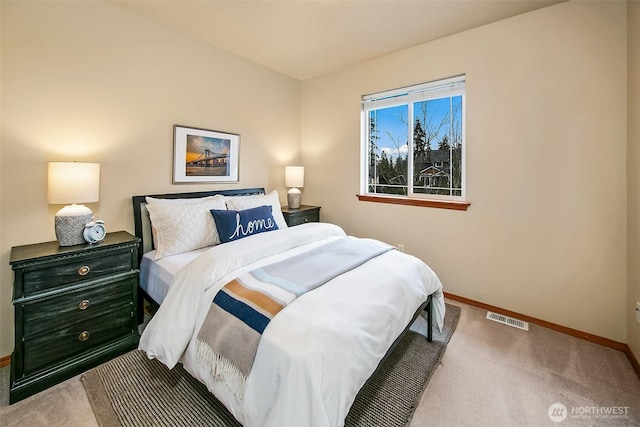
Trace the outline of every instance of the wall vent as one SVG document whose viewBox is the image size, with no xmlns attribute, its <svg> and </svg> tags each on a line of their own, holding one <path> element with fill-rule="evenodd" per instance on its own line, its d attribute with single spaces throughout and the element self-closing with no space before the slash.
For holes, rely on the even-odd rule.
<svg viewBox="0 0 640 427">
<path fill-rule="evenodd" d="M 528 322 L 521 321 L 521 320 L 502 315 L 488 311 L 486 318 L 490 320 L 520 329 L 527 331 L 529 330 L 529 326 Z"/>
</svg>

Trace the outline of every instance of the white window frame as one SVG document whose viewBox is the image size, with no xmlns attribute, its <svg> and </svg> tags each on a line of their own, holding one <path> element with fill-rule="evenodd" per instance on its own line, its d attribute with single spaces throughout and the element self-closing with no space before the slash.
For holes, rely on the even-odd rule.
<svg viewBox="0 0 640 427">
<path fill-rule="evenodd" d="M 460 202 L 466 202 L 466 104 L 465 75 L 453 77 L 411 86 L 362 96 L 361 123 L 361 156 L 360 195 L 371 196 L 388 198 L 438 200 Z M 462 121 L 461 180 L 461 196 L 413 193 L 413 179 L 407 179 L 407 195 L 386 194 L 369 192 L 370 138 L 369 111 L 378 109 L 406 105 L 408 109 L 408 139 L 407 143 L 408 149 L 407 157 L 408 161 L 407 177 L 413 177 L 413 153 L 414 149 L 413 142 L 414 134 L 413 109 L 414 103 L 453 96 L 462 96 Z"/>
</svg>

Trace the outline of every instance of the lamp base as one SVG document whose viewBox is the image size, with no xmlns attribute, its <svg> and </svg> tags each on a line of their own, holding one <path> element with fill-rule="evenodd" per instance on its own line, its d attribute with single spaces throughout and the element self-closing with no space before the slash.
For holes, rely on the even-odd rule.
<svg viewBox="0 0 640 427">
<path fill-rule="evenodd" d="M 55 219 L 55 234 L 60 246 L 72 246 L 86 243 L 83 234 L 85 225 L 92 220 L 93 215 L 90 209 L 82 205 L 70 205 L 63 208 L 57 212 Z"/>
<path fill-rule="evenodd" d="M 288 207 L 291 209 L 296 209 L 300 208 L 301 202 L 301 191 L 297 188 L 294 187 L 289 190 L 287 194 Z"/>
</svg>

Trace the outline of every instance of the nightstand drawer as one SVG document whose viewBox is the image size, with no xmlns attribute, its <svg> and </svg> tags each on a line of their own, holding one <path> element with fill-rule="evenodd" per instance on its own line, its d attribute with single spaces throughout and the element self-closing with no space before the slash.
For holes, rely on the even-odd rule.
<svg viewBox="0 0 640 427">
<path fill-rule="evenodd" d="M 27 340 L 39 335 L 48 334 L 55 330 L 99 316 L 111 311 L 126 308 L 132 309 L 133 299 L 132 290 L 136 276 L 130 275 L 117 282 L 105 283 L 89 288 L 82 288 L 60 294 L 54 297 L 39 300 L 23 304 L 24 322 L 23 339 Z"/>
<path fill-rule="evenodd" d="M 103 343 L 131 333 L 132 329 L 132 308 L 125 307 L 116 311 L 81 322 L 53 332 L 45 336 L 30 340 L 24 340 L 24 375 L 30 375 L 42 369 L 96 347 Z"/>
<path fill-rule="evenodd" d="M 83 257 L 61 264 L 39 269 L 27 270 L 24 273 L 23 283 L 24 295 L 31 295 L 46 290 L 51 289 L 81 281 L 132 270 L 132 259 L 130 251 L 115 253 L 108 256 L 94 257 Z"/>
<path fill-rule="evenodd" d="M 291 215 L 290 222 L 289 226 L 301 225 L 310 222 L 319 222 L 319 212 L 309 212 L 299 215 Z"/>
<path fill-rule="evenodd" d="M 288 207 L 283 207 L 282 210 L 283 215 L 288 226 L 294 226 L 303 224 L 311 222 L 320 222 L 320 206 L 315 206 L 303 205 L 296 209 L 292 209 Z"/>
</svg>

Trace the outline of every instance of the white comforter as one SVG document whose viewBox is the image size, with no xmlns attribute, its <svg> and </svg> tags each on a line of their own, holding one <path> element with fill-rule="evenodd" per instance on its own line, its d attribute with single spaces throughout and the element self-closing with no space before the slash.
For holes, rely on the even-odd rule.
<svg viewBox="0 0 640 427">
<path fill-rule="evenodd" d="M 375 369 L 389 347 L 410 321 L 415 312 L 428 295 L 434 293 L 434 316 L 437 326 L 441 328 L 444 315 L 444 302 L 440 280 L 429 267 L 415 257 L 396 251 L 390 251 L 298 298 L 272 320 L 262 336 L 251 372 L 248 377 L 244 396 L 236 397 L 224 383 L 216 381 L 197 361 L 195 339 L 215 293 L 231 279 L 246 271 L 297 254 L 346 234 L 334 224 L 311 223 L 261 234 L 213 247 L 179 271 L 165 300 L 142 334 L 139 347 L 151 358 L 157 358 L 171 369 L 181 360 L 185 369 L 204 384 L 246 427 L 257 426 L 297 427 L 304 426 L 341 426 L 359 390 Z"/>
</svg>

